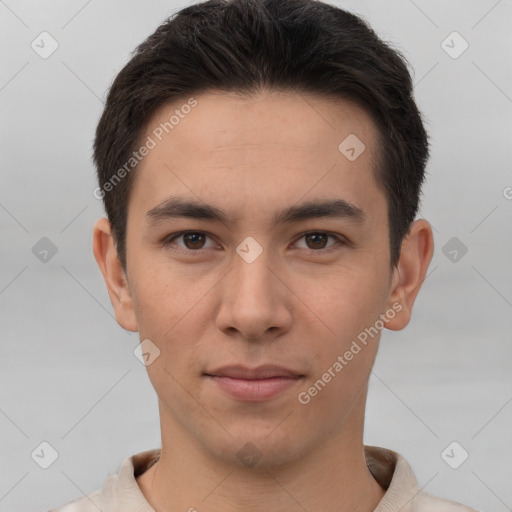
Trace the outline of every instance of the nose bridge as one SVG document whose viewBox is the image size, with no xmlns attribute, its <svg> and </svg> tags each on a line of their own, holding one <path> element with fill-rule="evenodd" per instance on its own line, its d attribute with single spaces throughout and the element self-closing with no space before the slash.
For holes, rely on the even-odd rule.
<svg viewBox="0 0 512 512">
<path fill-rule="evenodd" d="M 219 328 L 226 331 L 234 328 L 248 339 L 262 339 L 266 331 L 270 329 L 289 327 L 291 318 L 280 288 L 280 281 L 275 277 L 274 272 L 271 268 L 272 259 L 269 251 L 252 237 L 248 237 L 237 246 L 233 261 L 233 265 L 224 289 L 221 306 L 217 318 L 217 323 Z"/>
<path fill-rule="evenodd" d="M 261 307 L 263 302 L 270 302 L 273 296 L 270 276 L 274 274 L 270 269 L 270 253 L 268 249 L 264 247 L 263 242 L 260 244 L 254 237 L 250 236 L 244 239 L 236 248 L 236 255 L 234 258 L 234 270 L 232 284 L 235 288 L 235 293 L 238 297 L 241 293 L 243 301 L 249 303 L 258 302 Z"/>
</svg>

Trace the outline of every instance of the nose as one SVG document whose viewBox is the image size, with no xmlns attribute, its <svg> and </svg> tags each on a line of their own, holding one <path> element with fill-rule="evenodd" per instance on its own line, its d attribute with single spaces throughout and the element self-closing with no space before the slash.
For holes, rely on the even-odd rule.
<svg viewBox="0 0 512 512">
<path fill-rule="evenodd" d="M 218 328 L 228 335 L 238 334 L 240 338 L 252 341 L 262 341 L 272 337 L 276 337 L 290 329 L 292 320 L 292 293 L 286 285 L 286 278 L 276 264 L 272 265 L 265 250 L 253 261 L 249 263 L 236 253 L 232 269 L 227 275 L 222 284 L 221 301 L 216 320 Z"/>
</svg>

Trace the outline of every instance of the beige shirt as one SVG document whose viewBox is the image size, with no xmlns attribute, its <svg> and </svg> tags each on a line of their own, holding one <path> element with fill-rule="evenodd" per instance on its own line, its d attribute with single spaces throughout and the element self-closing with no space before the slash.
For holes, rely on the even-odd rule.
<svg viewBox="0 0 512 512">
<path fill-rule="evenodd" d="M 408 462 L 399 453 L 379 447 L 365 445 L 364 448 L 367 465 L 373 476 L 386 491 L 385 495 L 373 512 L 479 512 L 474 509 L 455 502 L 438 497 L 420 490 L 415 476 Z M 155 512 L 145 498 L 140 489 L 135 478 L 145 471 L 159 459 L 160 450 L 149 450 L 128 457 L 124 460 L 117 475 L 109 475 L 103 488 L 49 512 L 117 512 Z"/>
</svg>

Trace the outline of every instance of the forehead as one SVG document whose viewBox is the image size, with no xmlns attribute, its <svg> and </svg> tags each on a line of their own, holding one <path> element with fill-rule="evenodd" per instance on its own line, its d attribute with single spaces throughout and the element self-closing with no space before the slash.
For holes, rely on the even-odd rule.
<svg viewBox="0 0 512 512">
<path fill-rule="evenodd" d="M 338 190 L 344 194 L 344 199 L 356 204 L 362 204 L 379 191 L 373 172 L 378 157 L 376 150 L 377 130 L 369 115 L 353 102 L 336 98 L 322 98 L 290 92 L 263 92 L 250 96 L 233 93 L 211 91 L 162 106 L 148 123 L 141 139 L 145 141 L 152 140 L 152 148 L 140 163 L 136 171 L 132 194 L 137 196 L 148 208 L 163 200 L 171 191 L 225 203 L 231 201 L 232 207 L 249 205 L 251 198 L 269 206 L 276 201 L 297 201 L 310 192 L 335 194 Z"/>
<path fill-rule="evenodd" d="M 338 143 L 352 133 L 357 135 L 371 147 L 376 133 L 375 126 L 367 112 L 356 104 L 345 99 L 320 97 L 288 91 L 261 92 L 248 95 L 222 91 L 211 91 L 197 96 L 168 104 L 158 109 L 146 126 L 145 135 L 151 135 L 158 143 L 164 139 L 171 143 L 175 140 L 175 150 L 183 145 L 200 153 L 221 148 L 228 148 L 249 151 L 252 146 L 263 144 L 284 143 L 319 152 L 326 148 L 337 149 Z"/>
</svg>

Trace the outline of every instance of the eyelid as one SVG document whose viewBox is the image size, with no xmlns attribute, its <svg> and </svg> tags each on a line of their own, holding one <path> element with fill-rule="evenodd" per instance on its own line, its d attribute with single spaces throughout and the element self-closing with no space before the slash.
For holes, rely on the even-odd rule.
<svg viewBox="0 0 512 512">
<path fill-rule="evenodd" d="M 164 248 L 169 248 L 173 244 L 175 240 L 181 237 L 186 234 L 195 233 L 203 235 L 213 240 L 213 236 L 204 231 L 198 230 L 183 230 L 183 231 L 172 233 L 164 238 L 161 243 Z M 184 252 L 188 254 L 193 253 L 200 253 L 204 248 L 194 250 L 180 247 L 173 249 L 179 252 Z"/>
<path fill-rule="evenodd" d="M 298 250 L 306 251 L 310 253 L 325 253 L 341 245 L 350 245 L 350 241 L 342 235 L 323 230 L 309 230 L 297 235 L 294 244 L 301 239 L 310 234 L 322 234 L 335 239 L 337 243 L 333 244 L 327 248 L 313 249 L 300 249 Z M 204 235 L 213 240 L 215 238 L 207 232 L 199 230 L 184 230 L 182 231 L 173 233 L 165 237 L 161 242 L 163 247 L 167 248 L 171 246 L 174 242 L 177 239 L 188 233 L 195 233 Z M 184 252 L 188 254 L 193 253 L 199 253 L 205 248 L 196 249 L 196 250 L 179 247 L 173 250 L 180 252 Z"/>
<path fill-rule="evenodd" d="M 309 230 L 304 232 L 297 236 L 295 243 L 307 235 L 314 234 L 322 234 L 335 239 L 337 242 L 328 247 L 319 249 L 300 249 L 312 253 L 326 253 L 333 249 L 334 249 L 341 245 L 348 245 L 351 243 L 343 235 L 323 230 Z"/>
</svg>

